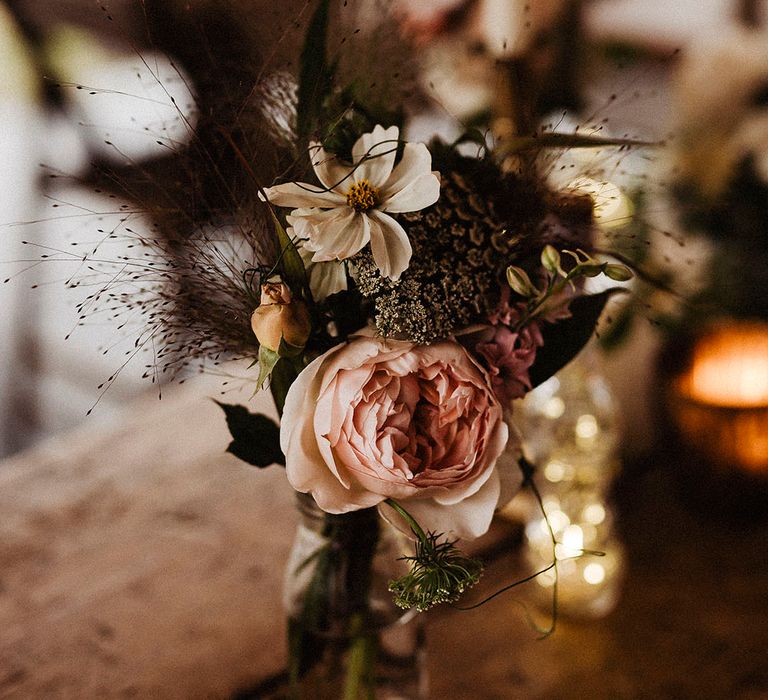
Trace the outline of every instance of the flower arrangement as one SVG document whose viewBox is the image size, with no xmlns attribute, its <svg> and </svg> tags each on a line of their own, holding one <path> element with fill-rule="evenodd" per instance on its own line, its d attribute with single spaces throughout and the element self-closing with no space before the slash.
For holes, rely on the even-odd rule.
<svg viewBox="0 0 768 700">
<path fill-rule="evenodd" d="M 541 170 L 539 155 L 551 149 L 634 145 L 584 134 L 527 133 L 504 140 L 473 128 L 452 143 L 408 141 L 400 104 L 374 99 L 354 81 L 343 81 L 328 55 L 329 2 L 322 1 L 309 23 L 297 80 L 283 70 L 261 71 L 236 102 L 227 130 L 209 122 L 216 100 L 185 121 L 195 136 L 184 147 L 189 168 L 169 174 L 143 167 L 137 180 L 105 164 L 99 174 L 133 200 L 150 199 L 148 183 L 168 179 L 167 195 L 148 206 L 154 228 L 149 233 L 134 233 L 128 210 L 119 225 L 141 243 L 148 259 L 111 279 L 131 282 L 131 292 L 114 292 L 112 282 L 83 303 L 90 308 L 103 301 L 144 319 L 136 348 L 161 346 L 146 373 L 175 375 L 192 362 L 217 364 L 222 357 L 250 358 L 253 388 L 271 392 L 281 424 L 239 405 L 221 403 L 233 438 L 228 451 L 260 469 L 281 463 L 303 506 L 321 510 L 318 541 L 293 563 L 293 573 L 307 584 L 289 614 L 290 676 L 299 682 L 329 649 L 341 623 L 352 689 L 370 681 L 373 653 L 367 630 L 376 614 L 369 602 L 371 572 L 382 530 L 378 513 L 413 540 L 413 550 L 398 557 L 407 569 L 388 581 L 389 593 L 398 607 L 420 611 L 457 600 L 482 577 L 482 563 L 461 553 L 456 541 L 484 535 L 494 515 L 532 475 L 514 424 L 514 402 L 567 364 L 587 342 L 608 299 L 632 274 L 627 267 L 600 256 L 594 243 L 594 206 L 591 197 L 576 189 L 556 189 Z M 234 163 L 244 177 L 228 179 L 224 168 Z M 596 292 L 588 282 L 595 277 L 606 283 Z M 241 77 L 226 86 L 234 90 L 248 79 Z"/>
<path fill-rule="evenodd" d="M 359 574 L 340 585 L 327 582 L 347 571 L 369 571 L 379 524 L 362 516 L 376 509 L 415 540 L 415 552 L 405 558 L 411 569 L 388 583 L 397 606 L 424 611 L 440 603 L 454 602 L 480 579 L 483 564 L 459 552 L 455 541 L 486 533 L 494 514 L 531 475 L 514 424 L 512 402 L 566 364 L 587 341 L 613 288 L 589 294 L 585 280 L 596 277 L 624 283 L 632 276 L 627 266 L 598 259 L 592 250 L 593 202 L 583 193 L 553 190 L 538 172 L 526 139 L 519 154 L 512 148 L 491 149 L 482 134 L 471 134 L 455 143 L 414 143 L 403 139 L 401 120 L 379 121 L 368 106 L 351 98 L 341 110 L 324 55 L 324 42 L 309 33 L 302 79 L 328 86 L 320 95 L 299 82 L 296 109 L 286 120 L 295 150 L 306 149 L 299 175 L 259 189 L 259 198 L 269 212 L 274 259 L 250 270 L 249 282 L 261 295 L 250 322 L 258 344 L 258 388 L 269 388 L 281 417 L 280 427 L 240 406 L 222 404 L 234 438 L 229 450 L 259 467 L 282 462 L 290 485 L 326 514 L 325 545 L 309 549 L 294 563 L 303 576 L 310 561 L 314 572 L 290 614 L 291 677 L 298 681 L 311 670 L 313 655 L 336 624 L 332 590 L 342 586 L 349 628 L 370 614 Z M 473 155 L 462 153 L 462 143 L 474 145 Z M 355 541 L 350 523 L 363 532 Z M 556 146 L 569 145 L 560 134 Z"/>
</svg>

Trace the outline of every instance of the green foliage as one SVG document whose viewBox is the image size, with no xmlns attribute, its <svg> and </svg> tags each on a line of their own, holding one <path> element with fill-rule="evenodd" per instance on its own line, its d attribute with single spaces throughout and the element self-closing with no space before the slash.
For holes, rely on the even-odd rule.
<svg viewBox="0 0 768 700">
<path fill-rule="evenodd" d="M 577 355 L 590 339 L 605 305 L 611 296 L 623 290 L 613 289 L 601 293 L 578 297 L 570 303 L 571 316 L 554 324 L 542 324 L 544 343 L 537 353 L 536 360 L 528 373 L 534 388 L 553 375 L 572 360 Z"/>
<path fill-rule="evenodd" d="M 228 427 L 233 439 L 226 450 L 249 464 L 262 468 L 275 464 L 285 465 L 285 458 L 279 446 L 279 429 L 276 423 L 265 415 L 250 413 L 244 406 L 233 404 L 228 404 L 216 401 L 225 413 Z"/>
<path fill-rule="evenodd" d="M 282 223 L 272 210 L 272 217 L 281 251 L 278 263 L 282 278 L 297 296 L 301 297 L 307 288 L 307 276 L 303 262 L 294 242 L 290 237 Z"/>
<path fill-rule="evenodd" d="M 292 358 L 286 357 L 279 360 L 274 367 L 270 376 L 270 389 L 278 411 L 281 416 L 289 388 L 303 368 L 303 363 L 300 358 Z"/>
<path fill-rule="evenodd" d="M 404 119 L 402 110 L 393 111 L 390 104 L 381 103 L 373 96 L 363 94 L 364 90 L 359 80 L 334 93 L 329 95 L 323 106 L 323 114 L 326 125 L 322 134 L 323 147 L 345 162 L 352 162 L 352 147 L 361 134 L 371 132 L 376 125 L 397 126 L 402 130 Z"/>
<path fill-rule="evenodd" d="M 259 347 L 258 365 L 259 363 L 259 376 L 257 382 L 257 388 L 261 389 L 266 381 L 271 375 L 275 367 L 280 359 L 280 355 L 276 352 L 267 348 L 263 345 Z"/>
<path fill-rule="evenodd" d="M 332 86 L 334 70 L 327 62 L 327 40 L 329 13 L 329 0 L 321 0 L 309 25 L 300 57 L 300 72 L 298 92 L 297 123 L 297 131 L 300 139 L 305 140 L 311 136 L 321 121 L 322 105 Z"/>
</svg>

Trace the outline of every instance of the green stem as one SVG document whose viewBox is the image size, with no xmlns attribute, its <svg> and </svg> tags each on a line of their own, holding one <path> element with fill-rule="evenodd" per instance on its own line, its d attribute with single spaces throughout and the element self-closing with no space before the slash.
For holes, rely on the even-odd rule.
<svg viewBox="0 0 768 700">
<path fill-rule="evenodd" d="M 396 501 L 390 498 L 384 501 L 406 520 L 414 534 L 415 534 L 421 542 L 426 542 L 427 536 L 416 520 Z"/>
<path fill-rule="evenodd" d="M 350 646 L 344 690 L 344 700 L 358 700 L 361 690 L 364 694 L 363 697 L 373 700 L 374 696 L 373 672 L 373 664 L 375 656 L 375 643 L 370 634 L 366 633 L 364 615 L 358 614 L 353 617 L 350 624 L 352 640 Z"/>
</svg>

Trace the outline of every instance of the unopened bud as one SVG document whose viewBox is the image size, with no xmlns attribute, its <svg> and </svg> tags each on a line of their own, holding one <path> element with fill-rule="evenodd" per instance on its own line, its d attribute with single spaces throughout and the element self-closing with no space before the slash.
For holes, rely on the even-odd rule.
<svg viewBox="0 0 768 700">
<path fill-rule="evenodd" d="M 547 244 L 543 249 L 541 253 L 541 263 L 550 273 L 557 273 L 560 271 L 561 259 L 560 254 L 554 246 Z"/>
<path fill-rule="evenodd" d="M 506 276 L 508 283 L 512 290 L 524 297 L 531 297 L 537 295 L 538 291 L 531 281 L 527 273 L 521 268 L 514 266 L 509 266 L 506 272 Z"/>
<path fill-rule="evenodd" d="M 632 271 L 626 266 L 618 264 L 608 264 L 605 268 L 604 272 L 606 276 L 615 281 L 624 282 L 632 279 L 633 275 Z"/>
<path fill-rule="evenodd" d="M 263 284 L 261 290 L 261 302 L 251 316 L 251 326 L 260 344 L 264 347 L 273 351 L 278 352 L 282 340 L 295 347 L 303 347 L 308 340 L 311 330 L 311 320 L 306 305 L 300 300 L 293 301 L 290 289 L 285 283 L 279 281 Z"/>
</svg>

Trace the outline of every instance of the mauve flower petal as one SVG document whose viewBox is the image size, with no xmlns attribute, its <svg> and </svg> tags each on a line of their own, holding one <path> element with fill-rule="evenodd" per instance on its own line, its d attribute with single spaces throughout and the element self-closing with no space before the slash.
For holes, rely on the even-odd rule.
<svg viewBox="0 0 768 700">
<path fill-rule="evenodd" d="M 383 498 L 359 488 L 346 488 L 326 463 L 324 469 L 317 469 L 317 464 L 324 464 L 314 432 L 303 430 L 301 418 L 313 402 L 309 397 L 315 395 L 320 382 L 319 371 L 323 362 L 322 356 L 309 365 L 292 384 L 285 403 L 281 425 L 280 438 L 281 448 L 286 456 L 291 455 L 290 459 L 286 458 L 286 472 L 288 480 L 292 487 L 300 492 L 311 493 L 320 508 L 328 512 L 342 512 L 377 505 Z"/>
<path fill-rule="evenodd" d="M 374 504 L 392 496 L 424 515 L 424 527 L 475 537 L 487 528 L 499 496 L 500 480 L 495 467 L 506 441 L 507 429 L 485 372 L 460 345 L 451 340 L 425 347 L 379 338 L 367 333 L 334 348 L 305 369 L 289 391 L 284 421 L 295 421 L 298 425 L 284 429 L 287 468 L 295 485 L 312 492 L 319 506 L 330 512 L 342 512 Z M 310 465 L 294 466 L 295 459 L 307 460 Z"/>
</svg>

